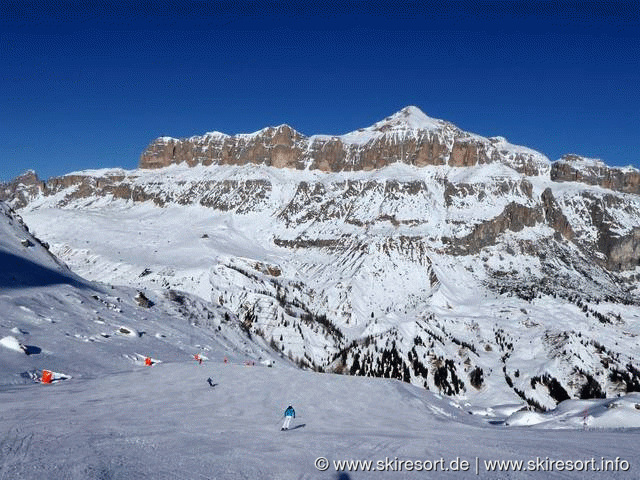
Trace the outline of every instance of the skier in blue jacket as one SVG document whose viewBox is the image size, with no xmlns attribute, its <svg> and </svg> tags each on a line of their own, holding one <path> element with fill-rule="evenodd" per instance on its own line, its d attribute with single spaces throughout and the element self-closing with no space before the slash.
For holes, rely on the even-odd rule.
<svg viewBox="0 0 640 480">
<path fill-rule="evenodd" d="M 284 413 L 284 422 L 282 427 L 281 430 L 288 430 L 292 418 L 295 418 L 295 412 L 294 408 L 290 405 L 291 406 L 288 406 Z"/>
</svg>

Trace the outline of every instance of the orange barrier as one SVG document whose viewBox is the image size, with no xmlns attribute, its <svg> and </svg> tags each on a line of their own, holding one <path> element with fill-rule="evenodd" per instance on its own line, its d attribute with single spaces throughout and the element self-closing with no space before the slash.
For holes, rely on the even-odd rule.
<svg viewBox="0 0 640 480">
<path fill-rule="evenodd" d="M 52 372 L 48 370 L 43 370 L 42 373 L 41 383 L 47 384 L 51 384 L 52 382 Z"/>
</svg>

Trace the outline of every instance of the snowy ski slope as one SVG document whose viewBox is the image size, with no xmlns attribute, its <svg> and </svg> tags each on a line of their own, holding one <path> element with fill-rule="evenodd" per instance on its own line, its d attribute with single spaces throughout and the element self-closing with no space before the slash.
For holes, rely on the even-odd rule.
<svg viewBox="0 0 640 480">
<path fill-rule="evenodd" d="M 289 368 L 246 367 L 240 364 L 176 362 L 147 367 L 137 366 L 130 371 L 88 379 L 70 380 L 61 384 L 16 386 L 0 390 L 0 427 L 2 431 L 0 478 L 42 479 L 132 478 L 175 479 L 257 479 L 476 478 L 612 478 L 635 479 L 640 459 L 638 430 L 583 429 L 570 422 L 570 429 L 555 429 L 564 426 L 561 420 L 545 429 L 492 425 L 486 417 L 469 414 L 455 402 L 399 381 L 312 373 Z M 447 466 L 458 457 L 469 462 L 470 471 L 422 472 L 391 471 L 338 473 L 332 464 L 324 473 L 313 467 L 318 456 L 332 461 L 349 460 L 414 460 L 437 462 L 441 457 Z M 488 472 L 483 462 L 493 460 L 537 460 L 588 461 L 593 457 L 598 467 L 603 457 L 611 461 L 618 457 L 632 466 L 628 472 Z M 279 432 L 282 413 L 288 404 L 295 406 L 297 416 L 289 432 Z M 205 382 L 208 376 L 217 384 L 212 388 Z M 479 462 L 479 477 L 475 472 L 476 456 Z"/>
</svg>

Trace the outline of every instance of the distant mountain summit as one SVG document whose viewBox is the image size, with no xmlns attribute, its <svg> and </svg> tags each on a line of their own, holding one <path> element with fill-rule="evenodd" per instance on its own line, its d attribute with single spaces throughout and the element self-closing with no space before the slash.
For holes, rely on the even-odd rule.
<svg viewBox="0 0 640 480">
<path fill-rule="evenodd" d="M 387 132 L 390 130 L 436 130 L 440 129 L 448 123 L 441 120 L 434 119 L 428 116 L 416 106 L 408 106 L 394 114 L 372 125 L 369 129 L 381 132 Z"/>
<path fill-rule="evenodd" d="M 609 168 L 605 164 L 574 155 L 568 155 L 553 164 L 544 154 L 528 148 L 511 144 L 502 136 L 488 138 L 461 130 L 451 123 L 429 117 L 416 106 L 408 106 L 371 126 L 341 135 L 314 135 L 307 137 L 285 124 L 275 127 L 268 127 L 250 134 L 229 135 L 217 132 L 186 138 L 161 137 L 153 141 L 141 155 L 139 167 L 143 169 L 162 168 L 173 164 L 200 165 L 241 165 L 252 164 L 304 170 L 308 169 L 329 172 L 372 170 L 398 162 L 419 167 L 446 165 L 454 167 L 465 167 L 493 163 L 500 163 L 526 175 L 549 175 L 555 181 L 578 181 L 626 192 L 640 193 L 640 175 L 636 169 Z"/>
<path fill-rule="evenodd" d="M 142 154 L 139 168 L 161 168 L 173 164 L 185 163 L 190 166 L 201 165 L 230 165 L 261 164 L 278 168 L 315 169 L 328 172 L 370 170 L 398 162 L 421 167 L 431 165 L 470 166 L 495 162 L 501 162 L 523 173 L 538 175 L 548 170 L 550 162 L 544 155 L 532 150 L 512 145 L 502 138 L 490 139 L 466 132 L 445 121 L 430 118 L 417 107 L 409 106 L 369 127 L 337 136 L 325 135 L 315 135 L 307 137 L 287 125 L 266 128 L 251 134 L 228 135 L 217 132 L 181 139 L 162 137 L 153 141 Z"/>
</svg>

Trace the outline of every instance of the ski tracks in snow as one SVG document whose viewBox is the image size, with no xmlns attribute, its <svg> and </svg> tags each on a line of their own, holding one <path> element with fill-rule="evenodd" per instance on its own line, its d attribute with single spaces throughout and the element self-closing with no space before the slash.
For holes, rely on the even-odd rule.
<svg viewBox="0 0 640 480">
<path fill-rule="evenodd" d="M 17 467 L 23 468 L 24 464 L 28 461 L 35 433 L 31 432 L 25 432 L 19 423 L 13 426 L 4 434 L 0 440 L 0 480 L 16 478 L 12 472 Z"/>
</svg>

